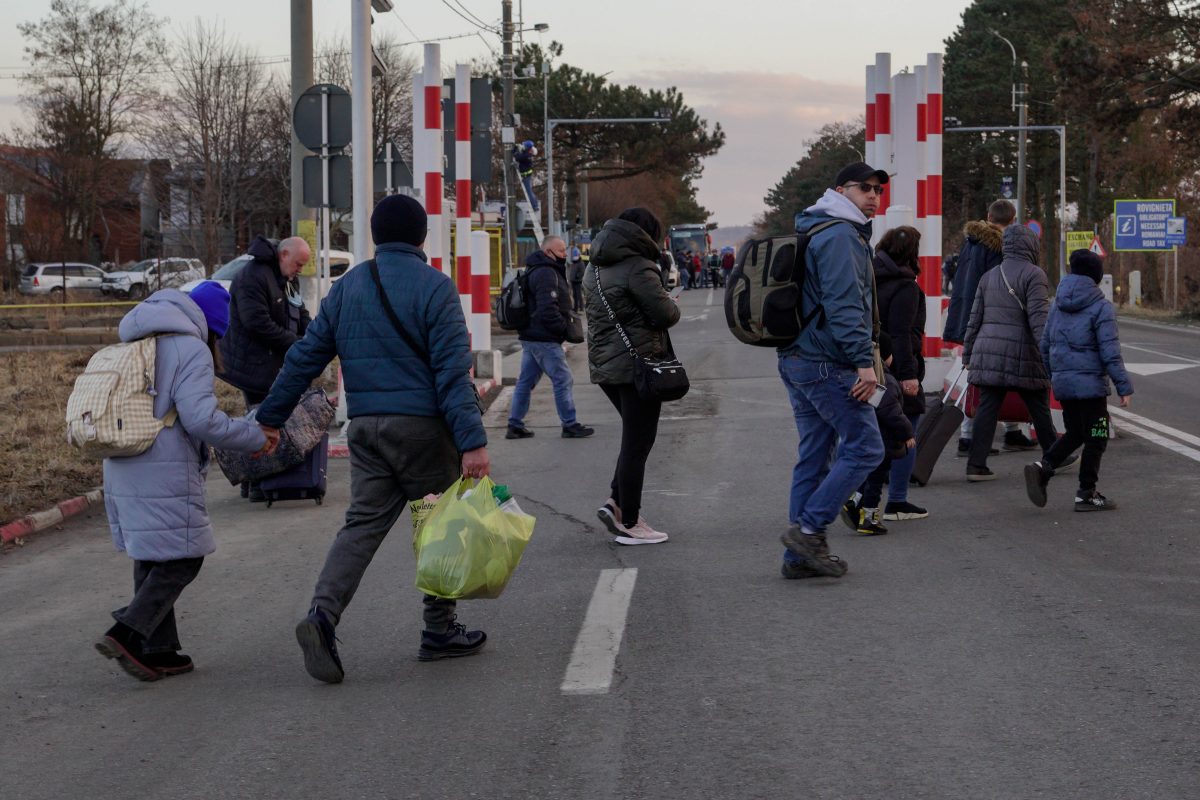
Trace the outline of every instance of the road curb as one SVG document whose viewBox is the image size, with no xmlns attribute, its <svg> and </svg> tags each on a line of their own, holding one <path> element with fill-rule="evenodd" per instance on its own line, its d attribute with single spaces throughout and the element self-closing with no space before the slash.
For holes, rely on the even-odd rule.
<svg viewBox="0 0 1200 800">
<path fill-rule="evenodd" d="M 340 434 L 336 437 L 329 440 L 328 458 L 349 458 L 349 448 L 344 435 Z M 484 401 L 484 411 L 490 403 L 488 397 L 501 383 L 494 379 L 476 380 L 475 385 L 480 396 Z"/>
<path fill-rule="evenodd" d="M 47 510 L 32 513 L 0 527 L 0 542 L 7 543 L 41 532 L 85 511 L 94 505 L 99 505 L 103 499 L 102 489 L 96 489 L 86 494 L 66 500 Z"/>
</svg>

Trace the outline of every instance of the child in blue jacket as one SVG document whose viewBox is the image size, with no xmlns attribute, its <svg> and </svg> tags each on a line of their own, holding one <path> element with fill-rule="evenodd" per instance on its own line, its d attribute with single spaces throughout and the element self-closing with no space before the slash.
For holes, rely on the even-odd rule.
<svg viewBox="0 0 1200 800">
<path fill-rule="evenodd" d="M 1128 407 L 1133 388 L 1123 364 L 1114 309 L 1098 287 L 1103 275 L 1103 262 L 1098 255 L 1082 249 L 1072 252 L 1069 262 L 1070 273 L 1060 282 L 1041 341 L 1042 358 L 1049 372 L 1055 397 L 1061 403 L 1066 431 L 1040 460 L 1025 467 L 1026 491 L 1034 505 L 1045 507 L 1047 500 L 1046 487 L 1056 468 L 1076 449 L 1083 445 L 1078 490 L 1075 497 L 1075 512 L 1114 510 L 1117 504 L 1096 491 L 1099 466 L 1109 438 L 1109 418 L 1107 400 L 1110 378 L 1115 385 L 1122 407 Z"/>
</svg>

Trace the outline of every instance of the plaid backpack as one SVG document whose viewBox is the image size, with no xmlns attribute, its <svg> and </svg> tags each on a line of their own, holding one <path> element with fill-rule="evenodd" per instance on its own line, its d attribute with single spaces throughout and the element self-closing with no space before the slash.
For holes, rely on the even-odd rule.
<svg viewBox="0 0 1200 800">
<path fill-rule="evenodd" d="M 162 420 L 154 418 L 156 337 L 107 346 L 95 353 L 82 374 L 77 378 L 67 404 L 66 417 L 68 442 L 87 456 L 98 459 L 139 455 L 151 447 L 159 431 L 174 424 L 178 413 L 173 407 Z"/>
</svg>

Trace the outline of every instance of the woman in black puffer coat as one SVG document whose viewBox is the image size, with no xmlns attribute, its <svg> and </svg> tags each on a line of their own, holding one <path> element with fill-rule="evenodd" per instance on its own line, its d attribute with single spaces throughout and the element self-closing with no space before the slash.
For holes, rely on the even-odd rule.
<svg viewBox="0 0 1200 800">
<path fill-rule="evenodd" d="M 894 360 L 890 370 L 900 383 L 903 396 L 903 410 L 915 430 L 924 411 L 924 398 L 921 386 L 925 371 L 923 341 L 926 322 L 925 294 L 917 283 L 917 277 L 920 273 L 919 254 L 920 232 L 909 226 L 900 226 L 886 232 L 876 248 L 874 265 L 881 329 L 889 334 L 894 346 Z M 903 458 L 893 460 L 889 478 L 888 502 L 882 516 L 887 520 L 920 519 L 928 516 L 927 510 L 908 502 L 907 494 L 915 457 L 915 448 Z"/>
<path fill-rule="evenodd" d="M 664 288 L 658 263 L 663 227 L 657 218 L 645 208 L 631 208 L 607 223 L 592 243 L 590 263 L 584 281 L 588 326 L 588 355 L 592 383 L 598 384 L 623 418 L 621 449 L 611 487 L 611 497 L 598 511 L 599 518 L 621 544 L 648 544 L 666 541 L 667 534 L 652 528 L 639 514 L 646 463 L 656 437 L 661 402 L 642 400 L 634 384 L 634 359 L 618 330 L 614 315 L 639 356 L 651 359 L 663 358 L 672 351 L 667 329 L 677 323 L 681 312 Z"/>
</svg>

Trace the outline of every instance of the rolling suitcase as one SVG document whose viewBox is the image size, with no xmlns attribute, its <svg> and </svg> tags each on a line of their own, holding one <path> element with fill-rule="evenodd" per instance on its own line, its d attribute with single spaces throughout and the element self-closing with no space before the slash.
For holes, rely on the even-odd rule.
<svg viewBox="0 0 1200 800">
<path fill-rule="evenodd" d="M 303 462 L 284 472 L 262 479 L 260 487 L 265 496 L 268 508 L 277 501 L 311 499 L 321 506 L 327 487 L 327 474 L 329 441 L 327 433 L 306 456 Z"/>
<path fill-rule="evenodd" d="M 954 397 L 954 391 L 958 383 L 966 373 L 961 367 L 943 396 L 934 400 L 920 421 L 915 437 L 917 441 L 916 453 L 912 475 L 920 486 L 927 485 L 935 465 L 949 441 L 956 436 L 964 418 L 964 413 L 961 407 L 967 392 L 962 390 Z"/>
</svg>

